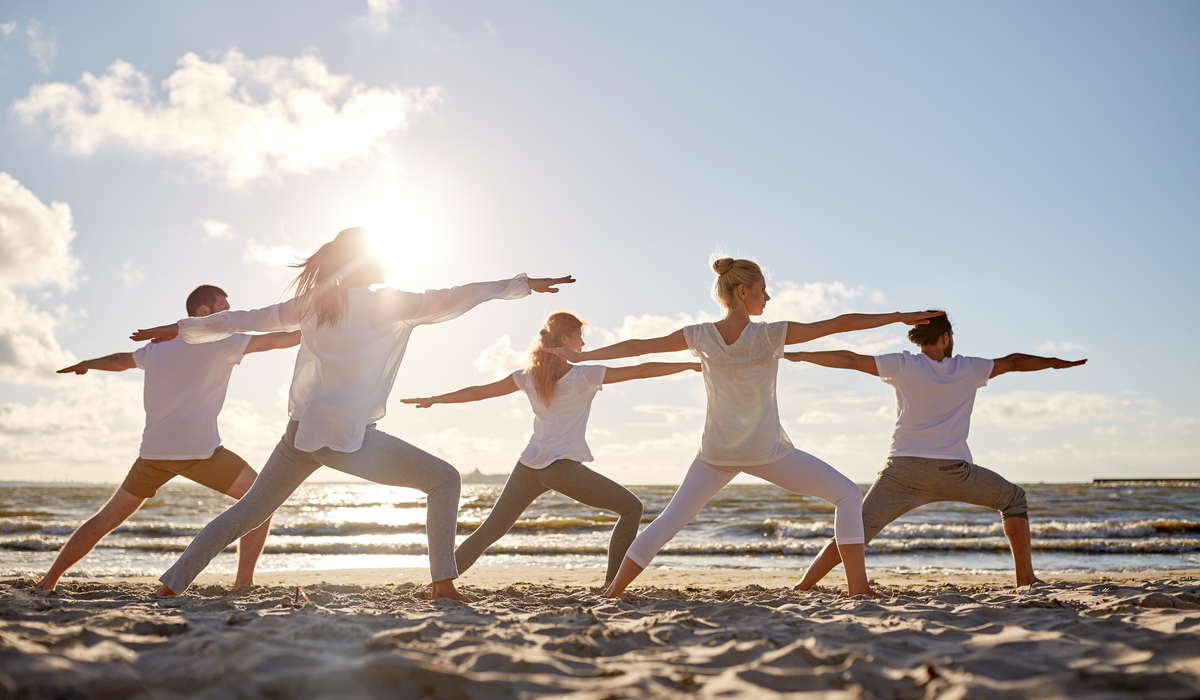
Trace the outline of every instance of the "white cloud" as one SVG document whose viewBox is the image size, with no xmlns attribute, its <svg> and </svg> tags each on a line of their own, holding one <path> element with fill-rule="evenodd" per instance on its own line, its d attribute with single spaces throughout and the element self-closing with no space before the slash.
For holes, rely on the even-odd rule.
<svg viewBox="0 0 1200 700">
<path fill-rule="evenodd" d="M 379 34 L 387 33 L 390 29 L 392 18 L 400 13 L 400 6 L 398 0 L 367 0 L 367 14 L 357 19 L 356 23 L 366 27 L 369 31 Z"/>
<path fill-rule="evenodd" d="M 1035 346 L 1036 351 L 1049 355 L 1053 355 L 1057 353 L 1078 353 L 1086 351 L 1086 347 L 1080 344 L 1070 342 L 1048 341 Z"/>
<path fill-rule="evenodd" d="M 797 321 L 806 323 L 825 319 L 851 311 L 863 311 L 863 309 L 850 309 L 847 302 L 854 301 L 872 306 L 882 303 L 884 299 L 882 292 L 861 286 L 851 288 L 840 282 L 812 282 L 801 285 L 786 281 L 768 285 L 768 291 L 772 297 L 766 308 L 763 319 Z"/>
<path fill-rule="evenodd" d="M 26 29 L 26 33 L 30 55 L 37 60 L 40 69 L 44 72 L 50 72 L 58 52 L 56 32 L 53 27 L 45 28 L 38 20 L 34 19 L 29 22 Z"/>
<path fill-rule="evenodd" d="M 705 415 L 705 408 L 695 407 L 663 405 L 638 405 L 633 407 L 633 411 L 658 416 L 665 419 L 667 425 L 674 425 Z"/>
<path fill-rule="evenodd" d="M 469 469 L 476 466 L 480 460 L 492 460 L 511 451 L 506 442 L 500 439 L 469 436 L 459 429 L 454 427 L 425 435 L 418 444 L 424 449 L 448 461 L 458 467 Z"/>
<path fill-rule="evenodd" d="M 157 96 L 148 77 L 132 65 L 118 59 L 100 77 L 86 72 L 77 84 L 50 83 L 33 86 L 26 97 L 13 103 L 13 111 L 27 123 L 45 122 L 58 131 L 56 146 L 85 157 L 109 142 L 140 152 L 182 158 L 203 174 L 232 188 L 257 180 L 335 168 L 350 160 L 388 152 L 390 136 L 406 128 L 412 118 L 440 100 L 438 89 L 368 88 L 348 76 L 331 74 L 321 60 L 313 55 L 292 59 L 272 55 L 253 61 L 232 49 L 218 62 L 208 62 L 191 52 L 180 58 L 179 67 L 165 82 L 166 100 Z"/>
<path fill-rule="evenodd" d="M 4 36 L 8 36 L 12 34 L 17 27 L 17 22 L 8 22 L 0 25 L 0 31 Z"/>
<path fill-rule="evenodd" d="M 249 240 L 243 258 L 258 263 L 275 268 L 281 268 L 303 260 L 308 256 L 288 247 L 282 246 L 263 246 L 253 240 Z"/>
<path fill-rule="evenodd" d="M 52 371 L 73 362 L 74 357 L 61 348 L 55 336 L 55 329 L 71 316 L 63 306 L 52 313 L 39 308 L 14 290 L 20 288 L 38 289 L 53 285 L 64 291 L 74 289 L 79 283 L 80 262 L 71 255 L 71 242 L 75 236 L 70 209 L 67 204 L 55 202 L 48 206 L 9 174 L 0 172 L 0 310 L 0 380 L 17 382 L 46 381 Z"/>
<path fill-rule="evenodd" d="M 1019 391 L 1002 394 L 980 394 L 973 414 L 973 423 L 981 425 L 992 425 L 1009 428 L 1041 429 L 1048 428 L 1054 423 L 1091 423 L 1130 419 L 1127 410 L 1135 407 L 1156 408 L 1159 402 L 1150 399 L 1130 400 L 1102 394 L 1090 394 L 1073 391 L 1045 392 L 1029 391 Z"/>
<path fill-rule="evenodd" d="M 226 238 L 231 239 L 236 238 L 237 234 L 230 224 L 214 219 L 205 219 L 200 225 L 209 238 L 218 239 Z"/>
<path fill-rule="evenodd" d="M 515 350 L 512 345 L 512 341 L 510 335 L 503 335 L 487 348 L 474 360 L 473 365 L 478 371 L 499 379 L 523 367 L 526 359 L 525 353 Z"/>
<path fill-rule="evenodd" d="M 635 457 L 643 457 L 649 453 L 666 451 L 670 452 L 689 451 L 693 452 L 700 445 L 701 435 L 699 428 L 695 431 L 675 433 L 667 437 L 645 439 L 632 443 L 606 442 L 599 446 L 593 446 L 593 452 L 598 459 L 617 459 Z M 642 474 L 642 483 L 653 483 L 653 477 L 649 477 L 651 481 L 645 481 L 647 474 Z"/>
<path fill-rule="evenodd" d="M 131 261 L 125 261 L 122 266 L 120 273 L 121 278 L 125 286 L 132 289 L 138 286 L 145 280 L 146 276 L 145 272 L 142 268 Z"/>
</svg>

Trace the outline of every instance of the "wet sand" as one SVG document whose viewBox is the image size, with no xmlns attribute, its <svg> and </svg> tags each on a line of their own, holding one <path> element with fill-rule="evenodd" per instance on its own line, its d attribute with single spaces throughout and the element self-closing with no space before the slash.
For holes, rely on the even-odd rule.
<svg viewBox="0 0 1200 700">
<path fill-rule="evenodd" d="M 833 588 L 804 593 L 790 591 L 796 572 L 649 570 L 620 602 L 605 600 L 592 588 L 598 569 L 476 568 L 460 579 L 464 590 L 480 599 L 473 605 L 420 599 L 425 572 L 415 569 L 261 573 L 258 586 L 231 592 L 220 576 L 204 577 L 183 598 L 154 597 L 151 579 L 65 580 L 54 594 L 36 591 L 30 579 L 0 580 L 0 697 L 158 698 L 532 698 L 550 696 L 595 700 L 603 698 L 1191 698 L 1200 696 L 1200 573 L 1192 571 L 1052 577 L 1048 584 L 1014 591 L 1001 576 L 916 572 L 876 577 L 875 584 L 888 600 L 842 599 Z"/>
</svg>

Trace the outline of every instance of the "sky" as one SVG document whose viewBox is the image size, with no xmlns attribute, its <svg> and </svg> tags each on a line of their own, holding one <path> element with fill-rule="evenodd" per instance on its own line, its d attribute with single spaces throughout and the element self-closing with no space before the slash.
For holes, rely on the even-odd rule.
<svg viewBox="0 0 1200 700">
<path fill-rule="evenodd" d="M 119 482 L 137 455 L 143 418 L 141 371 L 58 376 L 53 371 L 81 359 L 137 349 L 128 333 L 181 318 L 187 292 L 202 282 L 224 287 L 234 308 L 256 308 L 283 301 L 292 263 L 349 226 L 370 225 L 390 266 L 389 284 L 412 292 L 516 275 L 577 277 L 561 294 L 487 303 L 457 320 L 415 331 L 380 428 L 445 458 L 463 471 L 508 471 L 532 432 L 532 413 L 521 395 L 419 411 L 398 401 L 493 381 L 518 367 L 545 314 L 565 308 L 589 320 L 584 340 L 593 347 L 719 318 L 708 260 L 717 252 L 752 257 L 769 272 L 767 320 L 813 321 L 842 313 L 946 308 L 955 324 L 956 352 L 986 358 L 1021 352 L 1089 360 L 1082 368 L 1000 376 L 979 392 L 969 444 L 977 462 L 1025 484 L 1127 477 L 1200 477 L 1200 375 L 1186 354 L 1198 344 L 1200 195 L 1200 5 L 1189 2 L 932 3 L 474 2 L 41 3 L 11 0 L 0 12 L 0 481 Z M 678 483 L 696 453 L 705 415 L 702 379 L 690 374 L 608 386 L 594 402 L 588 437 L 598 470 L 624 483 Z M 778 384 L 781 417 L 794 443 L 864 484 L 884 465 L 895 415 L 894 392 L 874 376 L 784 362 Z M 235 369 L 220 426 L 225 445 L 259 467 L 283 432 L 293 349 L 249 356 Z M 913 350 L 900 325 L 823 339 L 794 349 Z"/>
</svg>

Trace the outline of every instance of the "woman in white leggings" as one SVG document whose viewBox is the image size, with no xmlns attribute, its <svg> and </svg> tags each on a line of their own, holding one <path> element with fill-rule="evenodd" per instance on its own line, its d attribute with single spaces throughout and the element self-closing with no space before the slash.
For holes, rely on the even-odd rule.
<svg viewBox="0 0 1200 700">
<path fill-rule="evenodd" d="M 553 351 L 571 361 L 612 359 L 654 353 L 688 350 L 700 358 L 707 392 L 707 413 L 701 448 L 683 482 L 662 514 L 635 539 L 606 595 L 618 598 L 667 542 L 694 517 L 712 496 L 740 472 L 750 473 L 796 493 L 818 497 L 835 505 L 835 538 L 845 566 L 850 595 L 875 595 L 868 584 L 864 560 L 864 538 L 861 511 L 862 494 L 858 486 L 821 460 L 795 448 L 780 424 L 776 395 L 777 368 L 786 344 L 802 343 L 834 333 L 868 329 L 896 322 L 919 324 L 938 313 L 848 314 L 809 324 L 795 322 L 753 323 L 750 317 L 761 315 L 769 298 L 762 271 L 755 262 L 743 259 L 719 258 L 712 265 L 717 275 L 713 295 L 727 313 L 721 321 L 688 326 L 661 338 L 626 341 L 589 352 Z"/>
<path fill-rule="evenodd" d="M 215 556 L 231 542 L 262 524 L 312 472 L 323 465 L 379 483 L 414 488 L 427 492 L 427 533 L 433 596 L 467 600 L 452 583 L 458 575 L 453 553 L 461 481 L 457 471 L 445 462 L 374 427 L 385 414 L 387 400 L 414 327 L 453 319 L 488 299 L 515 299 L 537 292 L 557 292 L 554 285 L 573 282 L 572 278 L 534 279 L 521 275 L 509 280 L 473 284 L 416 294 L 386 288 L 370 289 L 386 280 L 386 265 L 370 248 L 366 228 L 348 228 L 296 267 L 303 268 L 294 283 L 295 297 L 278 305 L 250 311 L 227 311 L 137 332 L 132 339 L 159 342 L 180 336 L 188 343 L 214 342 L 241 331 L 301 331 L 301 343 L 289 395 L 289 422 L 277 447 L 246 496 L 204 527 L 177 562 L 160 578 L 162 595 L 182 593 Z"/>
</svg>

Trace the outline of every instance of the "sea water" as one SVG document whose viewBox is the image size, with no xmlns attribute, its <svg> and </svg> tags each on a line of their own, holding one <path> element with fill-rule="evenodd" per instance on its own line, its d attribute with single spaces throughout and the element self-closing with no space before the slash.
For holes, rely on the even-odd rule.
<svg viewBox="0 0 1200 700">
<path fill-rule="evenodd" d="M 1200 567 L 1200 486 L 1179 482 L 1172 484 L 1027 484 L 1036 570 L 1100 572 Z M 361 483 L 314 483 L 302 485 L 275 515 L 259 571 L 426 566 L 425 499 L 419 491 Z M 794 495 L 770 485 L 734 485 L 724 488 L 658 556 L 653 566 L 676 568 L 802 569 L 833 533 L 833 507 L 819 499 Z M 1012 567 L 998 512 L 957 503 L 928 504 L 896 521 L 866 548 L 871 570 L 931 570 L 1002 571 Z M 228 507 L 233 500 L 181 479 L 167 485 L 68 574 L 88 577 L 158 575 L 171 565 L 203 525 Z M 66 538 L 113 494 L 114 485 L 12 484 L 0 484 L 0 576 L 41 576 Z M 476 566 L 547 566 L 602 569 L 615 516 L 550 492 L 537 500 L 518 523 L 480 559 Z M 459 519 L 459 541 L 476 528 L 497 500 L 501 486 L 464 484 Z M 675 490 L 675 486 L 632 486 L 646 506 L 643 526 L 661 512 Z M 237 568 L 233 546 L 211 563 L 209 572 L 231 573 Z"/>
</svg>

